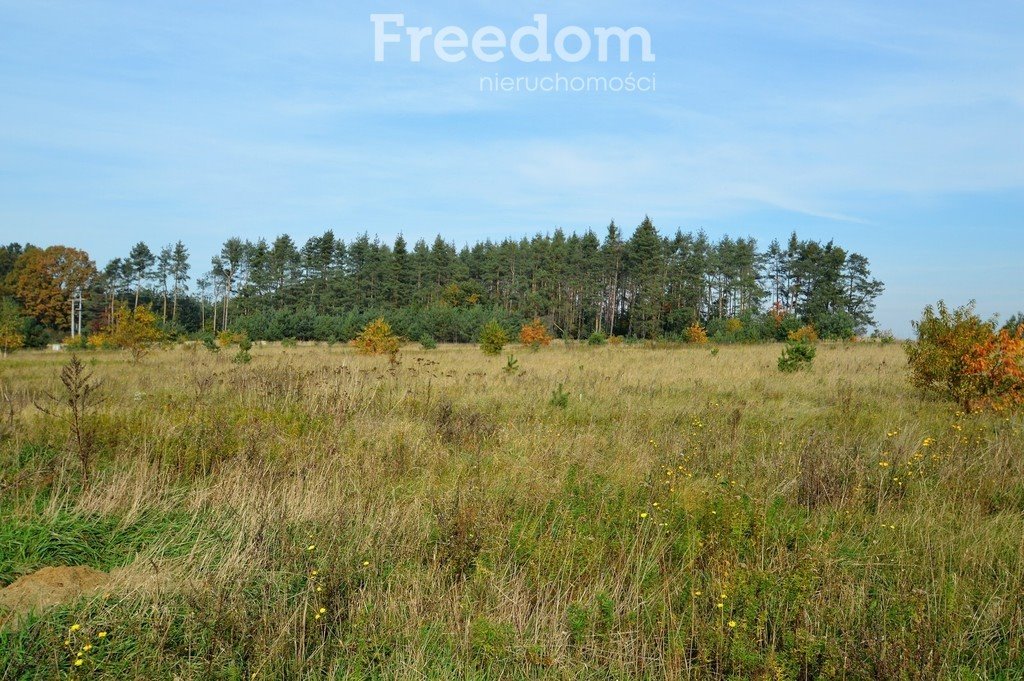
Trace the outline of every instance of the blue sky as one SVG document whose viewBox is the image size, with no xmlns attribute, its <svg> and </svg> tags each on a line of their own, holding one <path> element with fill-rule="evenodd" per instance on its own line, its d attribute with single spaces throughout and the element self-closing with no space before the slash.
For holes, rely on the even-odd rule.
<svg viewBox="0 0 1024 681">
<path fill-rule="evenodd" d="M 974 297 L 984 314 L 1024 310 L 1024 6 L 1018 2 L 552 2 L 494 3 L 258 2 L 0 1 L 0 240 L 72 244 L 90 251 L 100 266 L 141 238 L 154 247 L 181 238 L 189 245 L 200 270 L 225 238 L 291 235 L 300 241 L 329 228 L 344 239 L 365 231 L 389 241 L 400 231 L 412 240 L 441 233 L 459 243 L 553 230 L 603 230 L 611 218 L 631 229 L 648 213 L 662 232 L 705 229 L 712 235 L 752 236 L 764 243 L 790 234 L 830 240 L 867 255 L 888 288 L 878 305 L 879 324 L 905 335 L 923 306 L 940 298 L 959 305 Z M 474 29 L 493 24 L 510 34 L 540 12 L 548 15 L 552 34 L 562 27 L 639 26 L 650 31 L 656 61 L 525 64 L 440 61 L 428 51 L 422 63 L 411 64 L 402 46 L 388 46 L 384 63 L 373 62 L 373 12 L 404 13 L 407 25 Z M 600 76 L 655 75 L 655 93 L 481 93 L 481 76 L 555 74 Z"/>
</svg>

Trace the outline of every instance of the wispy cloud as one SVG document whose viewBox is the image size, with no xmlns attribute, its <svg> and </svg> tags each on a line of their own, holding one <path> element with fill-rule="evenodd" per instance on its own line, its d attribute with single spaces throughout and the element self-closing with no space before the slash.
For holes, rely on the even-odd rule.
<svg viewBox="0 0 1024 681">
<path fill-rule="evenodd" d="M 563 24 L 649 26 L 655 39 L 657 92 L 647 95 L 494 95 L 479 92 L 479 77 L 501 71 L 610 73 L 610 65 L 531 65 L 373 63 L 369 14 L 377 3 L 313 1 L 290 6 L 227 2 L 125 3 L 52 1 L 45 3 L 0 3 L 0 228 L 9 239 L 77 240 L 102 259 L 119 254 L 125 241 L 173 234 L 193 238 L 196 252 L 211 252 L 226 235 L 310 234 L 326 228 L 418 236 L 443 231 L 456 239 L 522 234 L 559 225 L 602 227 L 612 216 L 629 225 L 649 211 L 664 228 L 704 226 L 783 237 L 794 226 L 826 235 L 837 231 L 886 267 L 892 248 L 909 248 L 925 227 L 952 234 L 977 215 L 979 234 L 1006 229 L 1005 196 L 1024 195 L 1024 48 L 1018 38 L 1023 12 L 1016 2 L 989 2 L 981 12 L 973 4 L 900 2 L 656 3 L 563 2 L 541 9 Z M 404 9 L 419 24 L 513 27 L 530 21 L 533 11 L 514 4 L 498 7 L 448 1 Z M 937 270 L 957 266 L 958 248 L 936 249 Z M 911 304 L 890 286 L 893 315 Z M 988 278 L 993 299 L 1008 289 Z M 1001 231 L 1004 248 L 1024 245 Z"/>
</svg>

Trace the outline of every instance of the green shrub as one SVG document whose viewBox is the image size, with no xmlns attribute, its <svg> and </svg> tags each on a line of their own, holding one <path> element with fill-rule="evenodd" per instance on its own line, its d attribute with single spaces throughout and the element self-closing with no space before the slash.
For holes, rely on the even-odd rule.
<svg viewBox="0 0 1024 681">
<path fill-rule="evenodd" d="M 592 346 L 601 346 L 606 344 L 608 339 L 606 335 L 601 331 L 595 331 L 589 336 L 588 340 L 588 344 Z"/>
<path fill-rule="evenodd" d="M 820 338 L 838 340 L 848 340 L 854 337 L 856 333 L 856 324 L 852 315 L 844 311 L 820 314 L 813 319 L 813 326 Z"/>
<path fill-rule="evenodd" d="M 424 350 L 432 350 L 437 348 L 437 343 L 433 336 L 427 334 L 423 334 L 419 339 L 421 346 Z"/>
<path fill-rule="evenodd" d="M 219 352 L 220 348 L 216 342 L 216 338 L 214 334 L 210 332 L 203 332 L 197 336 L 197 338 L 207 350 L 214 353 Z"/>
<path fill-rule="evenodd" d="M 510 374 L 515 374 L 520 372 L 520 368 L 517 360 L 514 356 L 510 354 L 507 359 L 507 363 L 505 367 L 503 367 L 503 371 Z"/>
<path fill-rule="evenodd" d="M 491 356 L 495 356 L 501 353 L 504 345 L 508 343 L 508 334 L 504 329 L 497 321 L 492 319 L 484 325 L 481 331 L 479 342 L 481 350 L 486 354 Z"/>
<path fill-rule="evenodd" d="M 566 619 L 570 640 L 572 643 L 577 645 L 585 641 L 589 628 L 590 612 L 583 606 L 576 603 L 571 603 L 566 610 Z"/>
<path fill-rule="evenodd" d="M 875 329 L 870 337 L 883 345 L 889 345 L 895 341 L 895 337 L 892 331 L 885 329 Z"/>
<path fill-rule="evenodd" d="M 549 404 L 554 407 L 563 409 L 567 408 L 569 399 L 569 394 L 563 390 L 563 384 L 560 383 L 557 388 L 553 391 Z"/>
<path fill-rule="evenodd" d="M 778 361 L 778 370 L 785 373 L 791 373 L 799 370 L 811 368 L 816 351 L 813 345 L 807 340 L 788 341 Z"/>
</svg>

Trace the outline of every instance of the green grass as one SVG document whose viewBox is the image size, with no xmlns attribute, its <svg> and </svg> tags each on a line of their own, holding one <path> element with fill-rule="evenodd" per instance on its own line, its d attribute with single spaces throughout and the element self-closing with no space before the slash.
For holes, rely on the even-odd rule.
<svg viewBox="0 0 1024 681">
<path fill-rule="evenodd" d="M 22 628 L 0 634 L 0 678 L 423 678 L 1019 678 L 1024 676 L 1024 446 L 1021 417 L 957 414 L 954 406 L 922 397 L 908 387 L 900 348 L 820 344 L 813 370 L 782 376 L 775 366 L 780 347 L 661 348 L 556 346 L 521 355 L 518 375 L 473 347 L 405 348 L 397 368 L 339 347 L 255 348 L 251 364 L 179 348 L 155 354 L 137 366 L 118 354 L 88 355 L 107 398 L 95 415 L 98 455 L 90 486 L 84 489 L 62 425 L 30 407 L 44 388 L 52 388 L 60 356 L 22 353 L 0 373 L 14 396 L 16 418 L 0 439 L 0 585 L 45 565 L 85 565 L 118 572 L 108 598 L 88 597 L 36 615 Z M 94 646 L 77 669 L 72 660 L 87 638 Z"/>
<path fill-rule="evenodd" d="M 185 551 L 196 541 L 195 533 L 186 530 L 192 521 L 185 515 L 148 513 L 127 522 L 115 516 L 89 516 L 62 511 L 54 514 L 35 514 L 27 518 L 5 513 L 5 522 L 0 527 L 0 583 L 7 584 L 20 576 L 47 566 L 69 566 L 84 565 L 105 571 L 128 564 L 141 552 L 159 545 L 164 556 L 172 557 Z M 167 546 L 168 537 L 175 537 L 178 546 Z"/>
</svg>

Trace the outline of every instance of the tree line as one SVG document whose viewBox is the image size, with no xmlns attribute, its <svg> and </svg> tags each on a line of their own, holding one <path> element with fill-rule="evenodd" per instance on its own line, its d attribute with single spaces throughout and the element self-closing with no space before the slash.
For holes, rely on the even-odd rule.
<svg viewBox="0 0 1024 681">
<path fill-rule="evenodd" d="M 369 318 L 385 316 L 399 333 L 414 338 L 428 335 L 443 341 L 473 341 L 482 324 L 493 318 L 510 327 L 538 317 L 559 337 L 580 338 L 595 332 L 641 338 L 678 337 L 696 323 L 721 340 L 763 340 L 777 336 L 781 321 L 788 328 L 811 323 L 823 337 L 848 337 L 874 325 L 873 310 L 884 285 L 871 275 L 868 259 L 833 243 L 799 239 L 796 234 L 760 249 L 754 238 L 709 238 L 704 232 L 661 234 L 647 217 L 627 236 L 613 221 L 600 236 L 592 230 L 568 234 L 559 229 L 530 238 L 481 241 L 458 248 L 441 236 L 408 244 L 401 234 L 388 244 L 363 232 L 346 242 L 329 230 L 300 244 L 285 233 L 272 241 L 229 238 L 203 272 L 194 277 L 189 250 L 181 241 L 153 250 L 142 241 L 98 270 L 86 252 L 61 245 L 43 249 L 14 243 L 0 249 L 0 294 L 17 302 L 23 316 L 50 334 L 68 329 L 73 290 L 83 290 L 86 329 L 98 330 L 108 323 L 118 302 L 149 306 L 168 331 L 182 333 L 244 330 L 254 339 L 304 338 L 348 341 Z"/>
</svg>

